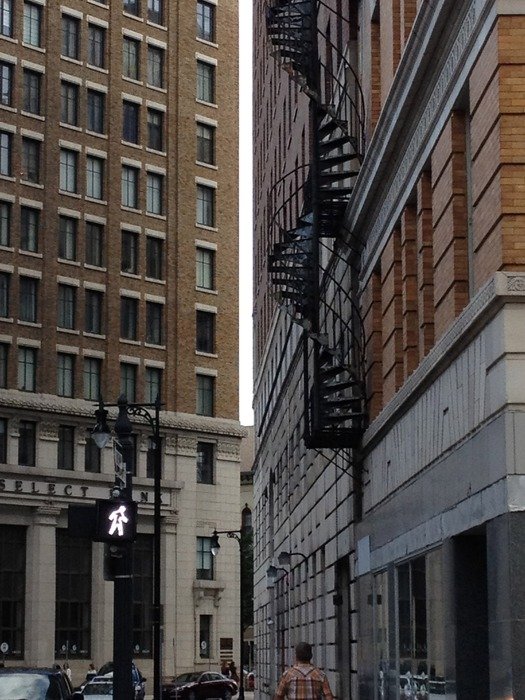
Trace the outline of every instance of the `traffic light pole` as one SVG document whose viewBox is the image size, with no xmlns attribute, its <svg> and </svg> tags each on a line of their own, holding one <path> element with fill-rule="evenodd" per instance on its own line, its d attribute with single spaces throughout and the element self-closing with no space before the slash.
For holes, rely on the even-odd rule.
<svg viewBox="0 0 525 700">
<path fill-rule="evenodd" d="M 129 700 L 134 697 L 132 673 L 133 643 L 133 596 L 132 573 L 132 543 L 122 543 L 122 572 L 115 576 L 114 585 L 113 673 L 113 700 Z M 125 473 L 120 476 L 116 474 L 115 488 L 120 491 L 120 498 L 127 501 L 132 502 L 132 481 L 134 453 L 131 437 L 132 427 L 128 415 L 127 400 L 121 396 L 118 401 L 118 415 L 114 428 L 118 442 L 116 449 L 120 452 Z"/>
</svg>

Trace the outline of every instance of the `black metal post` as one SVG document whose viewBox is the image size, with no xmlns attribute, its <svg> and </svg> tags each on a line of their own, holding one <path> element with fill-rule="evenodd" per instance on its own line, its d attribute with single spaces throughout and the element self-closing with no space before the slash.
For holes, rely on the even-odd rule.
<svg viewBox="0 0 525 700">
<path fill-rule="evenodd" d="M 162 644 L 161 595 L 161 470 L 160 410 L 160 399 L 158 395 L 155 403 L 154 436 L 154 573 L 153 606 L 153 652 L 154 656 L 153 683 L 153 700 L 161 700 L 162 692 L 162 680 L 161 676 L 162 662 Z"/>
<path fill-rule="evenodd" d="M 114 700 L 130 700 L 133 696 L 132 665 L 133 651 L 132 647 L 133 617 L 132 558 L 132 549 L 131 544 L 127 544 L 122 548 L 123 554 L 123 562 L 122 573 L 115 577 L 114 588 L 113 686 Z M 128 415 L 128 405 L 125 396 L 120 396 L 118 400 L 118 416 L 114 427 L 125 468 L 125 483 L 120 489 L 122 499 L 132 501 L 132 477 L 134 465 L 133 444 L 131 438 L 132 428 Z"/>
<path fill-rule="evenodd" d="M 244 562 L 243 535 L 243 530 L 241 530 L 240 536 L 236 538 L 239 544 L 240 554 L 240 656 L 239 697 L 238 695 L 239 700 L 245 700 L 244 685 L 244 629 L 243 622 L 244 602 L 243 598 Z"/>
</svg>

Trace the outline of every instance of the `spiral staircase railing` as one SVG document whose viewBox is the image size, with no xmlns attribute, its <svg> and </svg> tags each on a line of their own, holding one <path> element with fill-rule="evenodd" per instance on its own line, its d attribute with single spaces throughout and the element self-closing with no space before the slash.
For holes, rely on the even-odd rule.
<svg viewBox="0 0 525 700">
<path fill-rule="evenodd" d="M 267 29 L 273 48 L 272 55 L 310 99 L 310 117 L 313 133 L 309 163 L 283 176 L 274 186 L 269 195 L 268 208 L 273 214 L 271 222 L 274 245 L 269 257 L 269 271 L 278 302 L 303 329 L 306 407 L 305 424 L 305 442 L 309 448 L 358 448 L 366 423 L 366 403 L 364 390 L 362 325 L 357 300 L 355 265 L 361 247 L 355 237 L 345 237 L 346 253 L 345 259 L 335 251 L 343 239 L 341 235 L 345 210 L 357 177 L 365 148 L 364 129 L 364 100 L 356 73 L 347 59 L 317 27 L 317 17 L 320 6 L 332 9 L 320 0 L 275 0 L 267 7 Z M 323 41 L 323 60 L 319 58 L 318 39 Z M 335 271 L 340 263 L 346 272 L 338 275 Z"/>
</svg>

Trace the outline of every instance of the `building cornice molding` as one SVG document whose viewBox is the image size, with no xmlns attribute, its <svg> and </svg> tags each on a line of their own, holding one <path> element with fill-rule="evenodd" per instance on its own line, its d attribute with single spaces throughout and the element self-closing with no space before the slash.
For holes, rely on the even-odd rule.
<svg viewBox="0 0 525 700">
<path fill-rule="evenodd" d="M 472 340 L 493 318 L 506 303 L 525 303 L 525 273 L 497 272 L 482 288 L 451 326 L 447 332 L 436 344 L 405 383 L 370 426 L 363 437 L 363 452 L 368 454 L 384 435 L 417 400 L 428 386 L 435 380 L 468 345 Z"/>
<path fill-rule="evenodd" d="M 0 407 L 17 411 L 24 410 L 39 414 L 45 414 L 45 419 L 49 422 L 49 415 L 53 414 L 59 416 L 73 416 L 94 423 L 94 413 L 96 406 L 91 402 L 78 399 L 70 399 L 48 394 L 23 392 L 10 389 L 0 389 Z M 190 432 L 213 434 L 241 439 L 247 436 L 247 430 L 236 420 L 221 418 L 202 416 L 191 414 L 161 411 L 160 416 L 161 429 L 169 429 Z M 117 408 L 108 408 L 110 420 L 115 420 L 117 413 Z M 134 418 L 133 422 L 138 425 L 148 426 L 145 421 Z"/>
<path fill-rule="evenodd" d="M 502 8 L 494 6 L 493 0 L 471 0 L 467 3 L 459 4 L 454 0 L 438 0 L 423 5 L 417 15 L 410 39 L 400 61 L 392 87 L 364 160 L 347 212 L 345 229 L 361 236 L 364 243 L 362 282 L 366 281 L 373 270 L 382 251 L 386 236 L 399 218 L 408 193 L 412 191 L 438 137 L 487 36 L 497 14 Z M 441 29 L 445 24 L 452 42 L 447 49 L 440 51 L 442 63 L 436 71 L 428 70 L 428 64 L 439 45 Z"/>
</svg>

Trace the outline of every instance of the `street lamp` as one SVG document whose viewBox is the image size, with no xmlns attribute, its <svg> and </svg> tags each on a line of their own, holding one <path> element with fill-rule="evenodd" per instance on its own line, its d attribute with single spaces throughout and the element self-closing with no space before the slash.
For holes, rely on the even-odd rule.
<svg viewBox="0 0 525 700">
<path fill-rule="evenodd" d="M 218 531 L 214 530 L 211 538 L 210 549 L 213 556 L 217 556 L 220 550 L 219 535 L 224 534 L 229 538 L 234 539 L 238 542 L 240 554 L 240 660 L 239 691 L 238 700 L 245 700 L 244 685 L 244 637 L 243 614 L 244 601 L 243 588 L 245 547 L 247 539 L 251 532 L 251 526 L 243 524 L 242 528 L 238 530 Z"/>
<path fill-rule="evenodd" d="M 161 569 L 160 565 L 161 553 L 160 543 L 161 537 L 161 473 L 160 400 L 158 394 L 155 402 L 142 404 L 128 403 L 124 396 L 120 396 L 117 404 L 119 411 L 114 427 L 118 442 L 122 451 L 122 460 L 125 466 L 124 489 L 121 480 L 116 473 L 115 489 L 132 501 L 133 445 L 131 439 L 132 427 L 128 416 L 144 418 L 152 430 L 154 463 L 154 524 L 153 613 L 153 700 L 161 700 L 161 667 Z M 114 600 L 114 656 L 116 700 L 128 700 L 132 695 L 131 674 L 132 654 L 132 600 L 131 549 L 129 549 L 129 577 L 115 577 Z M 95 414 L 97 422 L 92 432 L 92 437 L 99 448 L 104 448 L 112 435 L 106 421 L 108 413 L 101 398 Z M 127 679 L 119 679 L 117 672 L 117 659 L 128 668 Z M 126 682 L 126 692 L 119 696 L 119 684 Z M 126 649 L 125 656 L 121 657 Z"/>
</svg>

